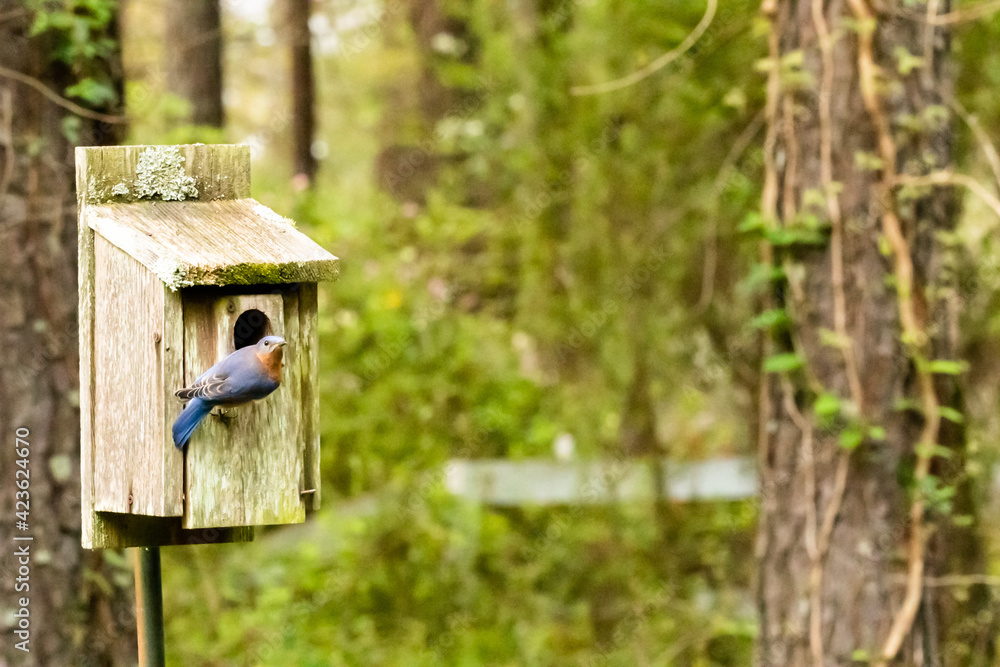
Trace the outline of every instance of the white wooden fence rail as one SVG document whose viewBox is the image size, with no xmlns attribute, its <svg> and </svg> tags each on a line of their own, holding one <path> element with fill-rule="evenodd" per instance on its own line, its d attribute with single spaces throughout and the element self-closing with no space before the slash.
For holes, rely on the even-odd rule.
<svg viewBox="0 0 1000 667">
<path fill-rule="evenodd" d="M 735 500 L 757 496 L 758 488 L 754 459 L 746 457 L 717 459 L 695 462 L 680 462 L 664 459 L 657 463 L 630 460 L 560 461 L 549 459 L 506 460 L 502 459 L 453 459 L 448 462 L 445 472 L 445 487 L 451 494 L 490 505 L 507 506 L 521 505 L 600 504 L 625 500 L 650 500 L 658 495 L 675 501 L 708 500 Z M 661 485 L 660 494 L 655 493 L 657 485 Z"/>
</svg>

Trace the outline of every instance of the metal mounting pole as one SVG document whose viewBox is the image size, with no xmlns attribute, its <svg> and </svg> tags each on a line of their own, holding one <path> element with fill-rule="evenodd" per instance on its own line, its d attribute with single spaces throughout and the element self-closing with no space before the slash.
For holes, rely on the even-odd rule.
<svg viewBox="0 0 1000 667">
<path fill-rule="evenodd" d="M 140 547 L 135 549 L 135 576 L 139 666 L 144 667 L 163 667 L 165 662 L 160 551 L 159 547 Z"/>
</svg>

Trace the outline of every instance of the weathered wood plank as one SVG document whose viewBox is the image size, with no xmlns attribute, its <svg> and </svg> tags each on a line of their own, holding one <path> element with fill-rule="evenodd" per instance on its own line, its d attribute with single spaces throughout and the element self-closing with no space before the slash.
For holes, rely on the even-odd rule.
<svg viewBox="0 0 1000 667">
<path fill-rule="evenodd" d="M 255 531 L 253 527 L 213 528 L 189 530 L 182 528 L 182 517 L 156 517 L 105 512 L 95 512 L 92 545 L 86 548 L 123 548 L 139 546 L 156 546 L 210 544 L 253 541 Z"/>
<path fill-rule="evenodd" d="M 77 149 L 78 177 L 78 193 L 88 205 L 112 202 L 121 203 L 157 199 L 176 200 L 180 196 L 187 200 L 205 201 L 246 198 L 250 196 L 250 153 L 247 145 L 215 145 L 194 144 L 177 146 L 118 146 L 84 147 Z"/>
<path fill-rule="evenodd" d="M 304 507 L 300 498 L 299 485 L 302 455 L 298 440 L 300 412 L 293 387 L 301 382 L 295 340 L 285 350 L 286 358 L 281 387 L 265 399 L 227 410 L 223 415 L 210 415 L 195 432 L 188 445 L 186 456 L 186 496 L 183 526 L 187 528 L 293 523 L 304 521 Z M 283 336 L 288 331 L 282 294 L 213 296 L 200 293 L 185 296 L 184 321 L 185 343 L 185 384 L 189 384 L 205 370 L 235 350 L 234 328 L 240 314 L 256 308 L 270 320 L 270 333 Z M 174 418 L 181 410 L 178 402 Z"/>
<path fill-rule="evenodd" d="M 299 331 L 299 347 L 298 356 L 302 380 L 300 405 L 302 410 L 300 436 L 303 460 L 301 490 L 315 490 L 310 494 L 304 495 L 305 506 L 309 511 L 319 510 L 321 501 L 319 412 L 320 408 L 318 380 L 318 355 L 319 351 L 318 328 L 318 303 L 316 283 L 303 283 L 300 288 L 298 297 Z"/>
<path fill-rule="evenodd" d="M 94 337 L 94 308 L 95 304 L 94 285 L 94 233 L 84 221 L 85 195 L 87 191 L 87 172 L 86 150 L 78 147 L 75 152 L 76 156 L 76 178 L 78 213 L 78 326 L 80 363 L 79 382 L 81 433 L 80 468 L 81 486 L 81 543 L 84 548 L 94 548 L 94 536 L 93 487 L 94 479 L 93 456 L 93 408 L 94 382 L 93 363 Z"/>
<path fill-rule="evenodd" d="M 286 349 L 284 363 L 286 372 L 291 376 L 293 370 L 298 382 L 286 382 L 284 387 L 288 393 L 292 402 L 297 406 L 299 414 L 296 433 L 289 433 L 285 436 L 294 438 L 298 449 L 299 465 L 299 478 L 298 485 L 303 513 L 312 501 L 300 493 L 309 487 L 304 486 L 306 474 L 305 465 L 305 447 L 303 436 L 305 425 L 303 414 L 302 396 L 306 385 L 312 382 L 305 373 L 303 353 L 308 354 L 304 349 L 304 344 L 301 337 L 300 318 L 301 285 L 296 285 L 282 291 L 283 296 L 285 337 L 290 344 Z"/>
<path fill-rule="evenodd" d="M 680 462 L 664 460 L 658 464 L 627 460 L 563 462 L 548 460 L 450 460 L 446 466 L 445 486 L 452 494 L 488 504 L 503 506 L 573 504 L 603 504 L 624 501 L 649 501 L 656 497 L 656 464 L 663 467 L 663 485 L 658 496 L 675 501 L 710 500 L 737 500 L 757 495 L 757 479 L 754 458 L 728 458 L 697 462 Z"/>
<path fill-rule="evenodd" d="M 198 200 L 204 201 L 245 198 L 250 196 L 250 156 L 249 145 L 217 145 L 205 146 L 197 144 L 181 146 L 184 154 L 188 172 L 194 176 L 198 190 Z"/>
<path fill-rule="evenodd" d="M 183 472 L 181 454 L 172 447 L 164 447 L 163 388 L 164 366 L 163 345 L 180 346 L 181 339 L 163 338 L 177 332 L 164 330 L 164 287 L 156 277 L 136 261 L 97 235 L 95 242 L 95 340 L 93 364 L 96 373 L 94 397 L 93 468 L 101 473 L 94 480 L 93 508 L 98 511 L 165 516 L 180 515 L 182 507 L 180 482 Z M 174 354 L 171 361 L 180 362 Z"/>
<path fill-rule="evenodd" d="M 93 229 L 142 263 L 173 289 L 197 285 L 240 285 L 312 282 L 335 279 L 339 272 L 339 260 L 309 238 L 295 229 L 293 223 L 252 199 L 206 202 L 147 202 L 131 204 L 92 205 L 87 207 L 86 221 Z"/>
<path fill-rule="evenodd" d="M 173 392 L 184 384 L 184 346 L 183 303 L 181 294 L 160 285 L 163 302 L 161 340 L 158 349 L 161 357 L 157 414 L 158 422 L 161 426 L 160 447 L 165 451 L 164 460 L 167 464 L 164 470 L 163 481 L 165 514 L 169 516 L 182 516 L 184 509 L 184 456 L 173 446 L 172 425 L 175 418 L 173 408 L 177 400 Z"/>
</svg>

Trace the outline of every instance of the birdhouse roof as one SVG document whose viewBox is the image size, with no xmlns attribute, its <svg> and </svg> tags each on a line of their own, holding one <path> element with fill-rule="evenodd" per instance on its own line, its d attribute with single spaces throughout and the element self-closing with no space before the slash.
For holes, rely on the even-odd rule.
<svg viewBox="0 0 1000 667">
<path fill-rule="evenodd" d="M 237 285 L 315 282 L 335 279 L 339 272 L 339 260 L 305 235 L 295 229 L 294 223 L 251 198 L 236 199 L 167 201 L 146 201 L 130 203 L 91 203 L 81 212 L 85 223 L 109 242 L 141 263 L 172 289 L 200 285 Z"/>
</svg>

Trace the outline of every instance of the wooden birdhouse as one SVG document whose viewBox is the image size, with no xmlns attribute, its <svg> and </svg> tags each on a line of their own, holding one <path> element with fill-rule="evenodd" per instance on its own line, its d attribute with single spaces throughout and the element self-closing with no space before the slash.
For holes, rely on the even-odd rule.
<svg viewBox="0 0 1000 667">
<path fill-rule="evenodd" d="M 100 548 L 252 540 L 253 526 L 302 522 L 307 509 L 317 509 L 320 501 L 317 366 L 317 282 L 336 279 L 339 260 L 296 229 L 293 223 L 250 198 L 249 147 L 227 145 L 80 147 L 76 151 L 79 216 L 79 300 L 82 514 L 84 548 Z M 173 445 L 171 428 L 184 403 L 173 394 L 236 349 L 254 344 L 266 335 L 281 335 L 286 341 L 281 387 L 263 400 L 210 414 L 194 433 L 184 452 Z"/>
</svg>

